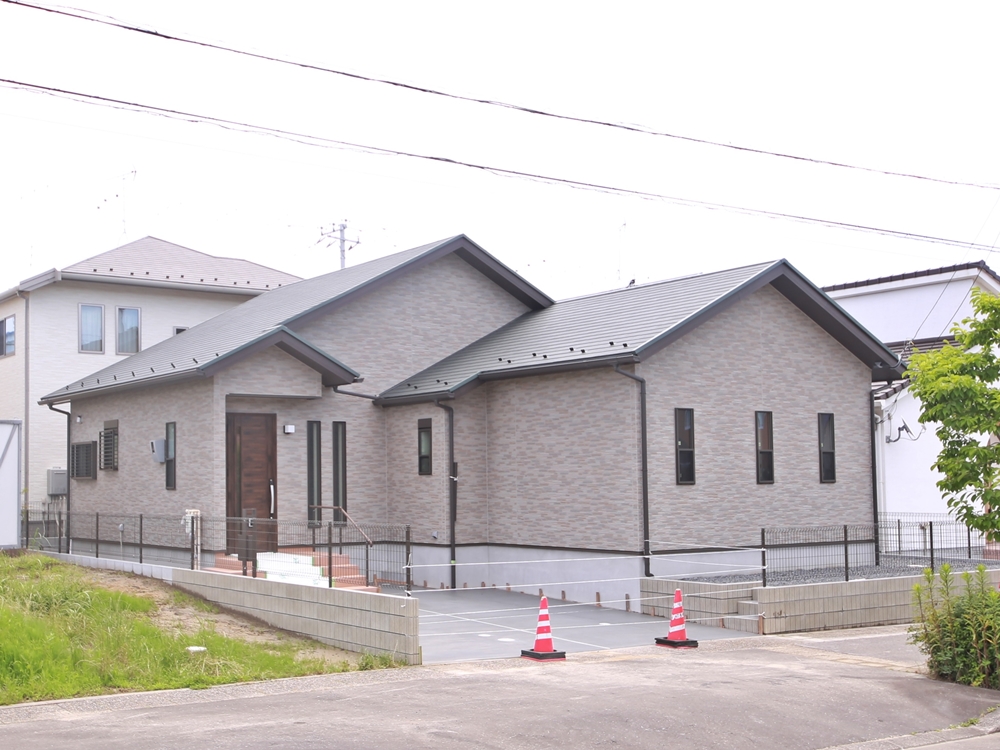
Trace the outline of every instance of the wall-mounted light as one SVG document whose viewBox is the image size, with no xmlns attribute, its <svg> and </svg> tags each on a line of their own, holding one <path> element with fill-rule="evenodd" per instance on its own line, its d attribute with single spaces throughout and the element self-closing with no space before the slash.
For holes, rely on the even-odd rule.
<svg viewBox="0 0 1000 750">
<path fill-rule="evenodd" d="M 284 434 L 295 434 L 295 424 L 283 424 L 283 430 Z"/>
<path fill-rule="evenodd" d="M 77 415 L 75 420 L 77 424 L 82 423 L 82 416 Z"/>
</svg>

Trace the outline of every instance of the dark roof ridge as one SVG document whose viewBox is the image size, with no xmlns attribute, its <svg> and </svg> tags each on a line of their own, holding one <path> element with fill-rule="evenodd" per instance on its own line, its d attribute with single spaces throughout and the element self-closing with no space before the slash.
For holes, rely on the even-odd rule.
<svg viewBox="0 0 1000 750">
<path fill-rule="evenodd" d="M 988 266 L 984 260 L 971 262 L 963 263 L 931 269 L 903 273 L 869 279 L 824 286 L 822 290 L 826 292 L 877 285 L 878 284 L 939 275 L 977 268 L 982 272 L 986 272 L 1000 284 L 1000 276 Z"/>
</svg>

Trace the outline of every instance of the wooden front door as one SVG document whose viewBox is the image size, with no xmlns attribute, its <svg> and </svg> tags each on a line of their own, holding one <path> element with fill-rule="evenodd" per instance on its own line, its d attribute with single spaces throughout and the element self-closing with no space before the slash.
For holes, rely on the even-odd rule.
<svg viewBox="0 0 1000 750">
<path fill-rule="evenodd" d="M 227 418 L 227 514 L 228 518 L 255 517 L 257 551 L 275 551 L 277 547 L 276 521 L 278 517 L 278 504 L 276 462 L 276 414 L 256 414 L 228 413 Z M 227 539 L 227 548 L 234 541 Z"/>
</svg>

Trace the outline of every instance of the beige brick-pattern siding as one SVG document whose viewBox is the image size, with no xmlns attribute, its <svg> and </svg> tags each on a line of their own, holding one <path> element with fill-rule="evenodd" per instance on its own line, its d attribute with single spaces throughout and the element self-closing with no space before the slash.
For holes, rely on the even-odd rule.
<svg viewBox="0 0 1000 750">
<path fill-rule="evenodd" d="M 651 535 L 654 549 L 712 545 L 755 544 L 762 526 L 863 523 L 872 521 L 870 438 L 869 369 L 771 287 L 766 287 L 713 318 L 638 367 L 638 373 L 647 379 L 649 440 Z M 695 409 L 696 485 L 682 486 L 675 483 L 674 408 Z M 757 485 L 754 411 L 773 411 L 775 484 Z M 837 482 L 832 484 L 819 483 L 817 413 L 828 412 L 835 414 Z"/>
</svg>

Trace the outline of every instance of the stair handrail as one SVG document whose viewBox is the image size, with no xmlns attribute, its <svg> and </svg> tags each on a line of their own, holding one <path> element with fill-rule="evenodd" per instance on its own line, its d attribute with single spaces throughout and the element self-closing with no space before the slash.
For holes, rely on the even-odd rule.
<svg viewBox="0 0 1000 750">
<path fill-rule="evenodd" d="M 319 509 L 328 509 L 340 511 L 351 524 L 356 528 L 366 541 L 369 547 L 373 547 L 374 543 L 363 530 L 349 515 L 343 507 L 339 506 L 314 505 L 309 507 Z"/>
</svg>

